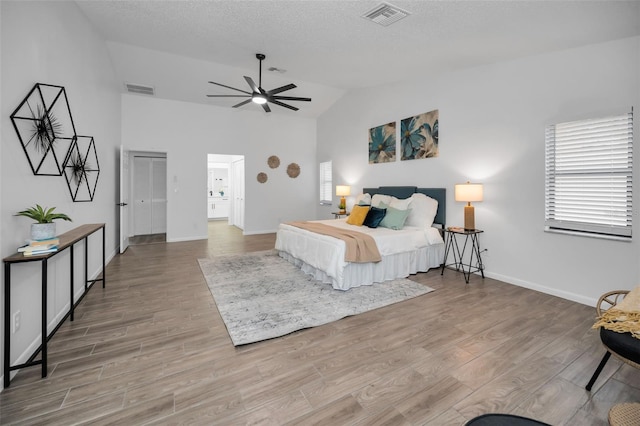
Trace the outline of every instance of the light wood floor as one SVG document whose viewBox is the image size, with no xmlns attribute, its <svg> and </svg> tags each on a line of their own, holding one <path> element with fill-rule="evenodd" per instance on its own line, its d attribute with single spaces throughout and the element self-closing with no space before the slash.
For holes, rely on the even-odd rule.
<svg viewBox="0 0 640 426">
<path fill-rule="evenodd" d="M 166 243 L 166 233 L 156 234 L 142 235 L 134 236 L 129 238 L 129 245 L 139 245 L 159 243 Z"/>
<path fill-rule="evenodd" d="M 617 402 L 640 401 L 640 372 L 612 358 L 590 394 L 583 389 L 604 352 L 594 331 L 590 330 L 595 309 L 490 279 L 472 278 L 468 286 L 456 271 L 432 271 L 411 277 L 437 290 L 421 297 L 280 338 L 234 349 L 195 259 L 226 253 L 240 253 L 273 248 L 275 235 L 247 236 L 223 222 L 210 222 L 210 240 L 133 246 L 107 266 L 107 288 L 93 287 L 79 307 L 74 323 L 65 323 L 51 341 L 49 377 L 41 380 L 38 367 L 23 369 L 0 395 L 0 423 L 63 425 L 80 423 L 129 425 L 166 424 L 236 425 L 240 424 L 403 425 L 461 425 L 473 417 L 488 412 L 516 413 L 557 425 L 605 425 L 608 409 Z"/>
</svg>

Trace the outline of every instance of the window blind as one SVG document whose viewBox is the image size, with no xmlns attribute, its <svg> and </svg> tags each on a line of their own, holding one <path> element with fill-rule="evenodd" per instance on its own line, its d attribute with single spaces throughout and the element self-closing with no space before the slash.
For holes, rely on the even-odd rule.
<svg viewBox="0 0 640 426">
<path fill-rule="evenodd" d="M 563 230 L 631 238 L 632 222 L 632 172 L 633 108 L 631 112 L 611 117 L 563 123 L 547 126 L 545 137 L 545 225 L 548 230 Z"/>
<path fill-rule="evenodd" d="M 332 164 L 331 160 L 326 162 L 321 162 L 319 168 L 319 199 L 321 204 L 332 204 Z"/>
</svg>

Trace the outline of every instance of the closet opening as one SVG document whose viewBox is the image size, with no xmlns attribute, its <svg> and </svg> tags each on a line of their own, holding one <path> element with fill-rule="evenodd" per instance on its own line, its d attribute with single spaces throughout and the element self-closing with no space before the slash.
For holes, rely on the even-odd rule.
<svg viewBox="0 0 640 426">
<path fill-rule="evenodd" d="M 166 242 L 167 220 L 167 154 L 160 152 L 150 152 L 130 151 L 131 195 L 132 204 L 131 213 L 131 228 L 129 244 L 148 244 L 162 242 Z"/>
</svg>

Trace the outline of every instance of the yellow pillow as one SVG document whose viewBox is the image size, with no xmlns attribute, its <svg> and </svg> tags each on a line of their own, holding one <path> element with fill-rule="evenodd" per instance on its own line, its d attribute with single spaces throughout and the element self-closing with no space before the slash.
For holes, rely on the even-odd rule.
<svg viewBox="0 0 640 426">
<path fill-rule="evenodd" d="M 369 210 L 371 206 L 364 206 L 354 205 L 351 212 L 347 219 L 346 223 L 358 226 L 362 226 Z"/>
</svg>

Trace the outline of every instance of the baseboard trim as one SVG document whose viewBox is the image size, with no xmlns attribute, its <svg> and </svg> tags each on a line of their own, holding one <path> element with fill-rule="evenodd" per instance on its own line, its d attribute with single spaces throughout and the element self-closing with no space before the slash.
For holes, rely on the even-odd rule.
<svg viewBox="0 0 640 426">
<path fill-rule="evenodd" d="M 494 279 L 507 283 L 537 291 L 554 296 L 569 300 L 589 306 L 595 307 L 597 303 L 598 299 L 591 298 L 570 292 L 564 291 L 530 282 L 505 275 L 488 272 L 484 271 L 485 276 Z"/>
<path fill-rule="evenodd" d="M 277 229 L 273 229 L 271 230 L 265 230 L 251 231 L 247 231 L 243 230 L 243 235 L 259 235 L 272 233 L 276 233 L 277 231 Z"/>
<path fill-rule="evenodd" d="M 194 240 L 206 240 L 208 239 L 208 235 L 204 235 L 206 236 L 195 236 L 179 238 L 175 238 L 167 239 L 168 244 L 169 243 L 174 242 L 196 241 Z"/>
</svg>

